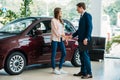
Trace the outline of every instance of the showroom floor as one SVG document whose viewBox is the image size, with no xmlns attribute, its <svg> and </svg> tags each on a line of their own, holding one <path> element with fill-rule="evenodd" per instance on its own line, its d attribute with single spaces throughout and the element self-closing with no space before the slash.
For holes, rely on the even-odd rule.
<svg viewBox="0 0 120 80">
<path fill-rule="evenodd" d="M 53 74 L 52 75 L 52 71 L 50 65 L 34 65 L 27 67 L 27 68 L 22 74 L 13 76 L 8 75 L 3 69 L 1 70 L 0 71 L 0 80 L 83 80 L 79 77 L 75 77 L 74 78 L 73 73 L 75 73 L 79 72 L 79 67 L 76 67 L 78 68 L 72 66 L 70 62 L 66 62 L 64 65 L 63 69 L 69 72 L 68 74 L 57 75 Z M 113 59 L 105 58 L 105 60 L 100 62 L 94 61 L 92 61 L 92 62 L 93 78 L 88 80 L 120 80 L 120 59 Z"/>
<path fill-rule="evenodd" d="M 107 57 L 115 59 L 120 59 L 120 43 L 119 45 L 117 44 L 118 45 L 113 45 L 111 50 L 110 50 L 109 54 L 105 54 L 105 57 Z"/>
</svg>

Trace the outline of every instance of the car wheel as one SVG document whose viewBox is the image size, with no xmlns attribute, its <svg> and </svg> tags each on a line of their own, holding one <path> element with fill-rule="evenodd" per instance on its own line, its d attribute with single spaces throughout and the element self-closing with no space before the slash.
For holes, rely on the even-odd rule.
<svg viewBox="0 0 120 80">
<path fill-rule="evenodd" d="M 5 63 L 5 67 L 4 67 L 6 72 L 11 75 L 16 75 L 22 73 L 26 65 L 26 59 L 24 55 L 22 53 L 18 52 L 14 52 L 10 55 L 9 55 Z"/>
<path fill-rule="evenodd" d="M 76 67 L 80 67 L 81 65 L 80 57 L 79 50 L 77 48 L 74 53 L 73 57 L 71 61 L 72 65 Z"/>
</svg>

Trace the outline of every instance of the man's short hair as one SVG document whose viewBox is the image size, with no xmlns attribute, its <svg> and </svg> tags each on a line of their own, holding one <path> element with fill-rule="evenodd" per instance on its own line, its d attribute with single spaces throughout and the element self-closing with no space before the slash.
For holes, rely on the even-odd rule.
<svg viewBox="0 0 120 80">
<path fill-rule="evenodd" d="M 86 7 L 86 6 L 84 2 L 81 2 L 79 3 L 75 6 L 82 7 L 85 11 Z"/>
</svg>

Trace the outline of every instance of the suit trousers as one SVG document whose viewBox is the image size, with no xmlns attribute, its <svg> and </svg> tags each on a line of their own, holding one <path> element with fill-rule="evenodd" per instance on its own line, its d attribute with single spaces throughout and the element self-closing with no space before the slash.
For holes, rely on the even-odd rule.
<svg viewBox="0 0 120 80">
<path fill-rule="evenodd" d="M 88 75 L 86 74 L 92 75 L 91 68 L 91 64 L 89 55 L 88 50 L 84 50 L 86 51 L 80 51 L 79 55 L 80 53 L 81 66 L 81 71 L 83 75 Z"/>
</svg>

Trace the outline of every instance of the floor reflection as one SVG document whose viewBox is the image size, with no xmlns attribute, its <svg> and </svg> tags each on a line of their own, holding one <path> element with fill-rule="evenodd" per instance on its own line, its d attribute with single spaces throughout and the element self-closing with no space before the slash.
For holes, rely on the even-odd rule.
<svg viewBox="0 0 120 80">
<path fill-rule="evenodd" d="M 50 73 L 52 72 L 51 65 L 47 64 L 49 65 L 43 64 L 45 65 L 34 65 L 28 66 L 22 74 L 18 75 L 11 76 L 6 73 L 3 69 L 1 70 L 0 71 L 0 80 L 83 80 L 79 77 L 74 77 L 73 74 L 79 72 L 80 68 L 78 67 L 73 67 L 71 63 L 70 62 L 66 62 L 64 65 L 63 69 L 64 67 L 64 71 L 65 70 L 69 72 L 68 74 L 57 75 Z M 101 62 L 92 62 L 93 78 L 91 79 L 88 80 L 120 80 L 120 75 L 119 77 L 120 71 L 120 59 L 113 59 L 105 58 L 105 60 Z"/>
</svg>

